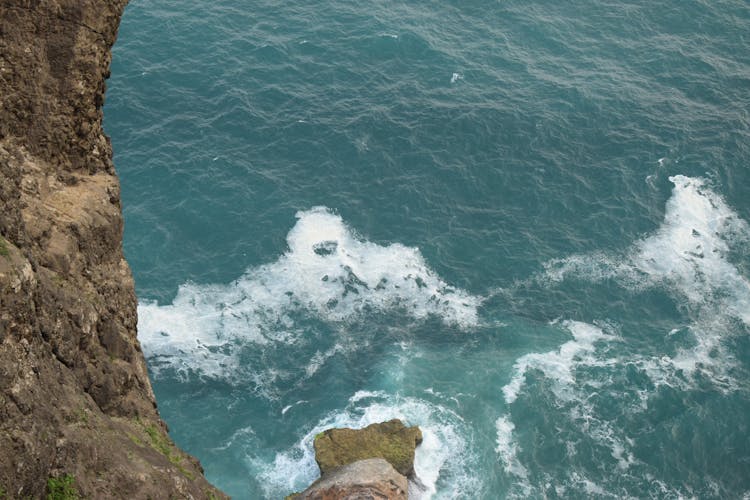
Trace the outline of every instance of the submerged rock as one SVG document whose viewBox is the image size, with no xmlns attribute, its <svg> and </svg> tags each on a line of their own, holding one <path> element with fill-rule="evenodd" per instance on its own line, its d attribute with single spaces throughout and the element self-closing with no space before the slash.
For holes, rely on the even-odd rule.
<svg viewBox="0 0 750 500">
<path fill-rule="evenodd" d="M 398 418 L 387 422 L 370 425 L 362 429 L 351 429 L 347 428 L 327 430 L 317 436 L 314 441 L 317 462 L 323 476 L 329 472 L 344 465 L 360 460 L 375 458 L 382 458 L 388 462 L 402 475 L 409 477 L 414 476 L 414 465 L 415 449 L 422 441 L 422 433 L 418 426 L 406 427 Z"/>
<path fill-rule="evenodd" d="M 406 478 L 395 470 L 392 465 L 382 458 L 372 458 L 354 462 L 329 471 L 302 493 L 290 497 L 296 500 L 361 500 L 372 499 L 395 500 L 407 500 L 408 482 Z"/>
</svg>

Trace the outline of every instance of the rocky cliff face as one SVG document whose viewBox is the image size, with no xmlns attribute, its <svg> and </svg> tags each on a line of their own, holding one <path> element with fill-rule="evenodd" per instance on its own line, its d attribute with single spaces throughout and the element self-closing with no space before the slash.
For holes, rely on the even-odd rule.
<svg viewBox="0 0 750 500">
<path fill-rule="evenodd" d="M 159 416 L 136 335 L 136 301 L 131 273 L 122 253 L 122 222 L 118 181 L 113 167 L 111 146 L 102 129 L 102 108 L 111 55 L 119 21 L 127 0 L 0 0 L 0 498 L 41 498 L 47 490 L 65 483 L 87 498 L 203 498 L 224 496 L 205 481 L 198 461 L 174 447 Z"/>
</svg>

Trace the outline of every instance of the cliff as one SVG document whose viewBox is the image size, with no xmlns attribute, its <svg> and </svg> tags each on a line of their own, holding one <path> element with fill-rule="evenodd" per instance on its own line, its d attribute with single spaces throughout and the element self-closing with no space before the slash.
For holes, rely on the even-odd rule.
<svg viewBox="0 0 750 500">
<path fill-rule="evenodd" d="M 74 490 L 88 498 L 212 498 L 224 496 L 205 481 L 199 462 L 174 446 L 159 415 L 136 334 L 136 300 L 131 273 L 122 253 L 122 220 L 118 182 L 112 161 L 111 144 L 102 129 L 102 108 L 112 46 L 126 0 L 0 0 L 0 498 L 38 498 L 53 490 Z"/>
</svg>

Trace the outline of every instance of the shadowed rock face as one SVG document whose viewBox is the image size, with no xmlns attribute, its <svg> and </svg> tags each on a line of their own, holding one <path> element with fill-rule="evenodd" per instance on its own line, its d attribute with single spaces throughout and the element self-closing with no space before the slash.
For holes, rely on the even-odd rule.
<svg viewBox="0 0 750 500">
<path fill-rule="evenodd" d="M 421 430 L 417 427 L 406 427 L 398 418 L 384 423 L 374 424 L 358 430 L 345 428 L 341 429 L 330 429 L 317 436 L 314 441 L 317 462 L 323 475 L 334 469 L 356 461 L 371 458 L 382 458 L 389 462 L 400 474 L 409 477 L 414 476 L 414 463 L 415 449 L 422 441 Z"/>
<path fill-rule="evenodd" d="M 122 255 L 122 221 L 118 180 L 115 174 L 110 143 L 101 126 L 106 78 L 109 74 L 110 52 L 126 0 L 0 0 L 0 490 L 10 498 L 43 497 L 48 479 L 70 475 L 79 494 L 91 498 L 201 498 L 223 496 L 204 480 L 199 462 L 173 445 L 159 416 L 136 335 L 136 299 L 130 270 Z"/>
</svg>

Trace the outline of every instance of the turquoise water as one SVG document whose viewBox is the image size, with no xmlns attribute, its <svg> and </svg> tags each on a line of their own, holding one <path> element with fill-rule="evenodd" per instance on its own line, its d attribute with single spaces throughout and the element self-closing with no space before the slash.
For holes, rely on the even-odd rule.
<svg viewBox="0 0 750 500">
<path fill-rule="evenodd" d="M 279 498 L 310 483 L 318 475 L 310 443 L 317 432 L 331 426 L 358 426 L 395 417 L 422 427 L 426 439 L 418 452 L 412 498 L 750 498 L 750 19 L 747 1 L 606 1 L 316 2 L 131 0 L 115 48 L 105 114 L 122 183 L 126 255 L 133 269 L 139 301 L 139 332 L 162 413 L 176 442 L 201 459 L 209 479 L 237 499 Z"/>
</svg>

